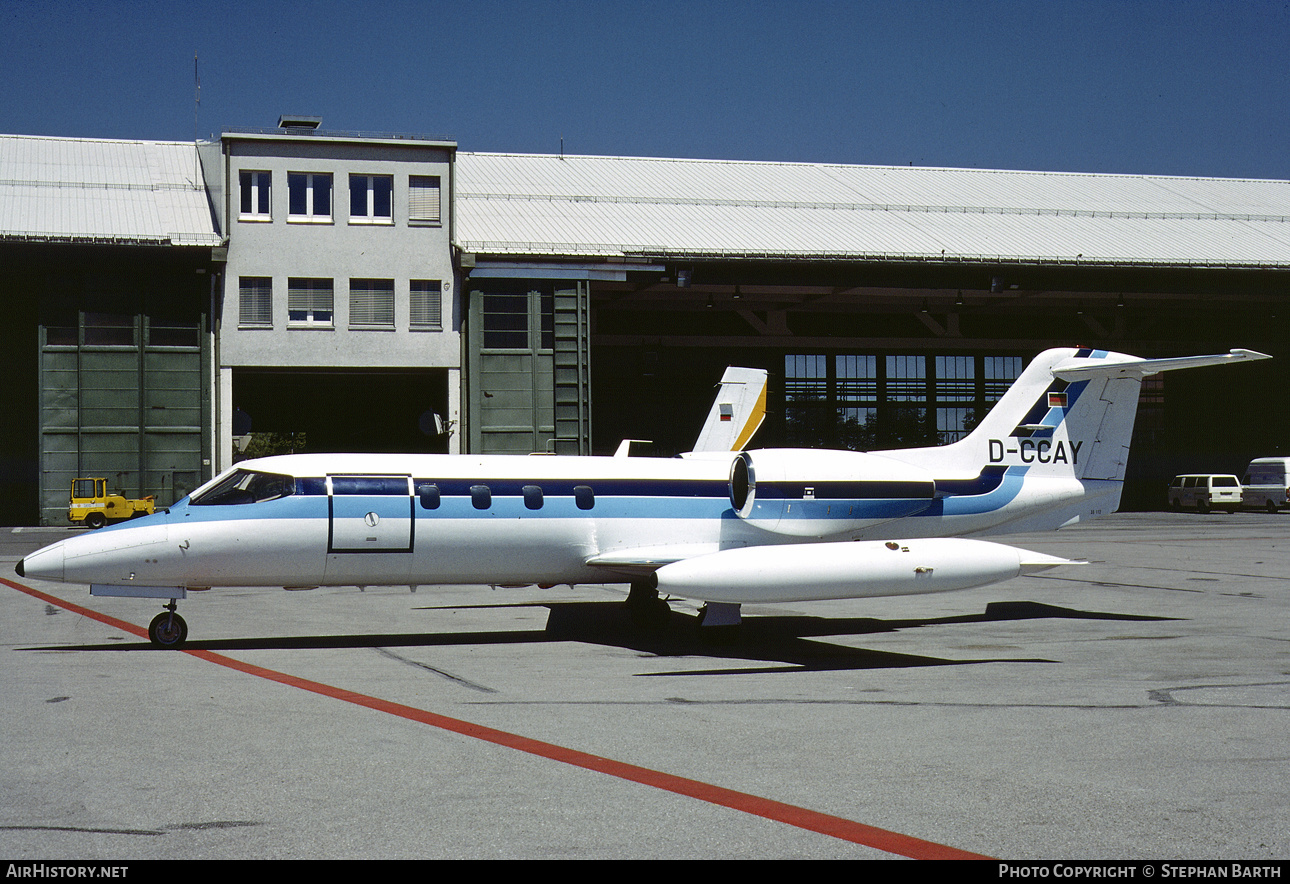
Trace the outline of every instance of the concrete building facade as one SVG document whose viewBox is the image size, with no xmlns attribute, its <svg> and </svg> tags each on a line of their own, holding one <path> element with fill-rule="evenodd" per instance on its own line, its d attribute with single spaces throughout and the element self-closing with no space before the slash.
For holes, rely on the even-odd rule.
<svg viewBox="0 0 1290 884">
<path fill-rule="evenodd" d="M 218 464 L 222 469 L 247 452 L 260 454 L 283 450 L 460 450 L 461 320 L 452 253 L 452 192 L 456 144 L 446 139 L 327 132 L 316 127 L 316 120 L 284 118 L 277 129 L 225 131 L 218 143 L 202 146 L 203 168 L 228 248 L 216 304 L 219 432 Z"/>
</svg>

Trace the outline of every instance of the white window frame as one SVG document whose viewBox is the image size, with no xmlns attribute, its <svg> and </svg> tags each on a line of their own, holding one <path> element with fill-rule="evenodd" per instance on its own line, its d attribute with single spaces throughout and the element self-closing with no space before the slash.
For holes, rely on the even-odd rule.
<svg viewBox="0 0 1290 884">
<path fill-rule="evenodd" d="M 288 172 L 288 223 L 313 223 L 328 224 L 332 223 L 335 204 L 335 194 L 333 184 L 333 177 L 332 173 Z M 305 194 L 306 202 L 304 214 L 291 212 L 291 193 L 292 179 L 300 177 L 305 178 Z M 316 209 L 316 197 L 323 184 L 328 195 L 328 211 L 325 215 Z"/>
<path fill-rule="evenodd" d="M 272 221 L 272 172 L 263 170 L 239 170 L 239 221 Z M 251 211 L 242 211 L 242 205 L 249 194 Z M 267 206 L 266 211 L 260 211 L 261 201 Z"/>
<path fill-rule="evenodd" d="M 289 278 L 288 283 L 288 328 L 299 328 L 333 329 L 335 320 L 334 280 L 325 278 Z M 325 291 L 329 298 L 325 306 L 317 295 Z M 303 312 L 304 316 L 300 318 L 292 318 L 292 312 Z M 323 313 L 329 314 L 326 318 L 320 318 Z M 300 300 L 302 296 L 305 303 L 301 305 Z"/>
<path fill-rule="evenodd" d="M 349 177 L 350 186 L 349 197 L 350 212 L 349 217 L 349 224 L 393 225 L 393 175 L 368 175 L 351 173 Z M 378 179 L 386 181 L 389 186 L 389 201 L 387 206 L 388 214 L 376 215 L 376 190 L 375 183 Z M 355 185 L 361 182 L 364 192 L 365 200 L 364 213 L 355 215 L 353 201 Z"/>
</svg>

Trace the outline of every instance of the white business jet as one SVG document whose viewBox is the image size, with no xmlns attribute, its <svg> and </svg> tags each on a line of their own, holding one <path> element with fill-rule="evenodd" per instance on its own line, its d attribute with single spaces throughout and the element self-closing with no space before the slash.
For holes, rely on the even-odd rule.
<svg viewBox="0 0 1290 884">
<path fill-rule="evenodd" d="M 244 461 L 162 512 L 64 540 L 26 556 L 15 568 L 20 577 L 91 585 L 92 595 L 169 599 L 148 630 L 155 645 L 177 647 L 186 639 L 187 626 L 174 609 L 188 591 L 223 586 L 405 585 L 631 583 L 627 605 L 646 620 L 667 610 L 660 593 L 702 602 L 703 626 L 737 625 L 741 605 L 940 592 L 988 585 L 1065 564 L 1068 560 L 964 536 L 1050 529 L 1112 512 L 1118 508 L 1142 377 L 1164 371 L 1269 358 L 1245 349 L 1221 355 L 1149 360 L 1101 350 L 1054 349 L 1039 354 L 968 437 L 947 446 L 873 452 L 792 449 L 744 450 L 765 414 L 766 374 L 757 370 L 729 368 L 694 452 L 672 459 L 632 457 L 627 442 L 614 457 L 339 454 L 300 454 Z"/>
</svg>

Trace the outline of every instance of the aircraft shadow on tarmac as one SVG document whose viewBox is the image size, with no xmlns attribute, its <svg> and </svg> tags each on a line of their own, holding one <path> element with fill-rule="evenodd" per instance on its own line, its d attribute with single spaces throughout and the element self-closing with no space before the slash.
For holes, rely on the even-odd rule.
<svg viewBox="0 0 1290 884">
<path fill-rule="evenodd" d="M 763 664 L 744 668 L 703 669 L 646 675 L 703 675 L 808 671 L 859 670 L 990 663 L 1052 663 L 1056 661 L 1039 658 L 999 658 L 951 659 L 877 651 L 811 640 L 823 636 L 862 636 L 935 626 L 1040 619 L 1155 621 L 1175 618 L 1084 611 L 1025 601 L 989 603 L 983 613 L 926 619 L 824 618 L 804 616 L 750 616 L 738 627 L 701 628 L 692 615 L 671 611 L 665 621 L 643 625 L 634 620 L 626 604 L 620 601 L 599 601 L 468 606 L 472 608 L 548 607 L 549 613 L 546 629 L 470 632 L 244 638 L 186 642 L 184 650 L 233 651 L 237 650 L 419 647 L 577 642 L 636 651 L 660 657 L 703 657 Z M 36 648 L 32 650 L 155 650 L 149 643 L 142 642 Z M 433 606 L 419 610 L 443 610 Z"/>
</svg>

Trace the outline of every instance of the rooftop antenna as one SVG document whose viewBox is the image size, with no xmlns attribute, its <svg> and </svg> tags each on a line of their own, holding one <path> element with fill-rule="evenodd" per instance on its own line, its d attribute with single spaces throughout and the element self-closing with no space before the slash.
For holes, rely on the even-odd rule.
<svg viewBox="0 0 1290 884">
<path fill-rule="evenodd" d="M 197 147 L 199 140 L 199 122 L 198 113 L 200 105 L 200 81 L 198 63 L 198 55 L 195 51 L 194 59 L 195 98 L 194 117 L 194 144 L 195 170 L 194 185 L 196 186 L 201 178 L 200 169 L 200 159 L 197 152 Z"/>
<path fill-rule="evenodd" d="M 564 140 L 562 134 L 560 137 L 560 157 L 562 161 L 564 158 Z"/>
</svg>

